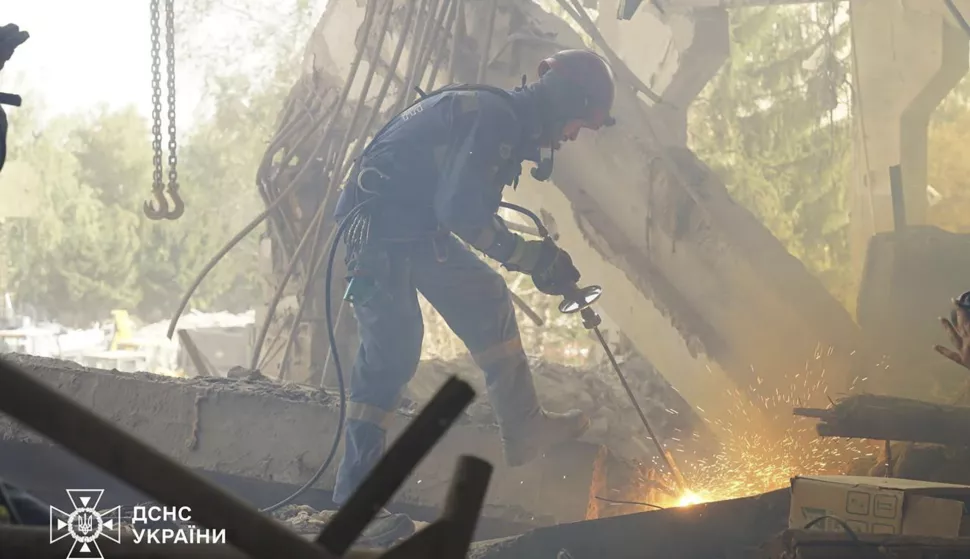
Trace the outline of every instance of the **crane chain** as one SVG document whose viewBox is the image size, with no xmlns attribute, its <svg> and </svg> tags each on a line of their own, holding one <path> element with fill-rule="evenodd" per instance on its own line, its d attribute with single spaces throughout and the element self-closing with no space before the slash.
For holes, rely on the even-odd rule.
<svg viewBox="0 0 970 559">
<path fill-rule="evenodd" d="M 165 0 L 165 37 L 166 47 L 165 51 L 167 79 L 166 83 L 168 111 L 168 177 L 167 192 L 175 204 L 170 210 L 168 200 L 165 195 L 166 190 L 163 175 L 162 136 L 162 108 L 160 0 L 150 0 L 151 25 L 152 121 L 153 177 L 152 192 L 155 204 L 144 202 L 144 213 L 149 219 L 156 220 L 165 219 L 176 220 L 184 213 L 184 204 L 178 193 L 176 107 L 174 10 L 174 0 Z"/>
</svg>

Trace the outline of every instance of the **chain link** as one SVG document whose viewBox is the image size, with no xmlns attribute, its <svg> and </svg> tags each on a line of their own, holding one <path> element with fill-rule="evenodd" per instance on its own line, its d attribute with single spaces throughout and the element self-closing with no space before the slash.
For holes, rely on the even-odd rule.
<svg viewBox="0 0 970 559">
<path fill-rule="evenodd" d="M 174 196 L 178 191 L 177 156 L 176 121 L 175 45 L 174 16 L 174 0 L 166 0 L 166 47 L 168 110 L 168 129 L 169 139 L 168 146 L 169 150 L 168 161 L 169 166 L 168 175 L 168 186 L 169 194 Z"/>
<path fill-rule="evenodd" d="M 154 193 L 161 194 L 164 188 L 162 173 L 161 101 L 160 50 L 160 43 L 159 0 L 150 0 L 151 22 L 151 51 L 152 61 L 151 65 L 152 79 L 152 130 L 153 138 L 152 142 L 153 156 L 153 184 L 152 189 Z"/>
</svg>

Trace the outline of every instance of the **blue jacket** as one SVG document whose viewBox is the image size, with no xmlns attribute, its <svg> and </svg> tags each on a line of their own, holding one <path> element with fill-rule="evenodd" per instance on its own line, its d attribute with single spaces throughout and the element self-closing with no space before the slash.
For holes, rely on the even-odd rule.
<svg viewBox="0 0 970 559">
<path fill-rule="evenodd" d="M 359 178 L 365 189 L 381 192 L 381 199 L 372 210 L 371 239 L 405 239 L 426 236 L 441 228 L 450 231 L 477 248 L 484 249 L 499 237 L 511 235 L 496 215 L 504 187 L 513 183 L 519 174 L 523 160 L 537 161 L 540 126 L 534 93 L 529 90 L 507 91 L 508 97 L 486 90 L 448 91 L 430 96 L 394 118 L 364 151 L 338 201 L 336 216 L 339 220 L 367 196 L 360 190 L 357 179 L 360 170 L 372 166 L 388 178 L 384 181 L 377 173 L 365 172 Z"/>
</svg>

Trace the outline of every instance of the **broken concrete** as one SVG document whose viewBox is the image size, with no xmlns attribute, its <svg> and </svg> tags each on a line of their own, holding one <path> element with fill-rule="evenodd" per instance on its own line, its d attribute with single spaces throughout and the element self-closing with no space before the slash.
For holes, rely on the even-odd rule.
<svg viewBox="0 0 970 559">
<path fill-rule="evenodd" d="M 298 486 L 307 481 L 324 459 L 337 429 L 337 405 L 334 397 L 307 388 L 255 380 L 236 380 L 224 378 L 178 379 L 142 373 L 122 373 L 84 368 L 72 363 L 38 357 L 7 355 L 13 363 L 125 429 L 182 464 L 193 469 Z M 491 461 L 496 467 L 487 497 L 484 516 L 541 525 L 585 519 L 600 447 L 582 442 L 558 447 L 533 463 L 519 468 L 505 468 L 496 427 L 467 417 L 456 424 L 402 487 L 395 500 L 414 506 L 438 507 L 443 502 L 457 458 L 462 454 L 472 454 Z M 0 442 L 43 445 L 46 441 L 7 418 L 0 416 Z M 408 410 L 400 411 L 389 430 L 389 439 L 397 436 L 409 421 Z M 336 465 L 326 472 L 316 487 L 332 489 Z"/>
<path fill-rule="evenodd" d="M 714 419 L 727 414 L 728 391 L 755 385 L 760 376 L 763 391 L 788 390 L 786 375 L 801 371 L 818 348 L 835 348 L 827 363 L 829 381 L 837 390 L 850 379 L 848 353 L 856 346 L 859 333 L 849 314 L 825 289 L 748 211 L 732 202 L 723 184 L 688 150 L 657 135 L 673 122 L 639 100 L 621 74 L 614 112 L 619 125 L 596 134 L 587 134 L 558 157 L 552 184 L 539 184 L 524 173 L 518 190 L 506 192 L 509 200 L 527 206 L 541 215 L 584 272 L 584 281 L 604 285 L 603 309 L 688 402 Z M 486 82 L 505 87 L 518 86 L 522 73 L 531 73 L 541 59 L 560 48 L 585 46 L 580 37 L 564 22 L 528 0 L 503 0 L 496 19 Z M 353 0 L 331 0 L 307 48 L 307 67 L 327 76 L 345 76 L 353 58 L 352 41 L 363 20 L 363 7 Z M 464 26 L 469 35 L 458 40 L 454 81 L 474 82 L 491 3 L 471 0 L 464 3 Z M 698 88 L 698 80 L 682 79 L 684 95 Z M 716 54 L 700 58 L 709 67 Z"/>
<path fill-rule="evenodd" d="M 915 226 L 899 232 L 884 232 L 871 237 L 859 293 L 857 312 L 858 321 L 866 336 L 869 354 L 880 359 L 884 365 L 869 374 L 869 382 L 889 394 L 949 404 L 957 397 L 956 391 L 964 386 L 967 376 L 966 369 L 943 357 L 932 348 L 936 345 L 948 346 L 952 342 L 939 323 L 938 316 L 948 316 L 953 308 L 952 300 L 970 288 L 970 259 L 970 235 L 953 233 L 931 226 Z"/>
<path fill-rule="evenodd" d="M 542 405 L 551 411 L 562 412 L 572 409 L 579 409 L 590 415 L 591 427 L 581 440 L 589 443 L 608 447 L 612 455 L 628 461 L 647 461 L 657 458 L 655 450 L 633 406 L 615 374 L 608 364 L 579 369 L 533 359 L 530 364 Z M 618 355 L 618 360 L 631 387 L 654 430 L 675 453 L 689 447 L 698 451 L 702 445 L 713 443 L 698 416 L 694 414 L 688 405 L 650 365 L 637 355 Z M 460 361 L 429 360 L 422 362 L 416 375 L 408 387 L 408 396 L 415 402 L 426 402 L 449 375 L 455 374 L 471 384 L 479 394 L 484 394 L 484 376 L 473 362 L 468 358 Z M 479 398 L 466 410 L 475 422 L 485 424 L 494 422 L 491 406 L 486 398 Z"/>
<path fill-rule="evenodd" d="M 889 3 L 878 0 L 852 0 L 851 6 L 854 58 L 853 80 L 855 91 L 853 112 L 857 122 L 855 144 L 855 185 L 852 196 L 851 244 L 857 273 L 861 272 L 869 238 L 875 234 L 892 230 L 894 226 L 889 174 L 889 166 L 900 165 L 907 220 L 911 224 L 925 224 L 927 208 L 927 131 L 930 114 L 967 72 L 970 50 L 966 34 L 952 17 L 944 2 L 925 2 L 906 0 Z M 970 1 L 957 0 L 956 5 L 965 15 L 970 9 Z"/>
</svg>

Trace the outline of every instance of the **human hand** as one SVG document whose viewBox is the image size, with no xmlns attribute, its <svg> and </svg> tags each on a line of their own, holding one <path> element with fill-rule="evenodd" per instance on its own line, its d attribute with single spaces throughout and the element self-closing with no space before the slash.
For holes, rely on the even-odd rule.
<svg viewBox="0 0 970 559">
<path fill-rule="evenodd" d="M 557 247 L 556 257 L 547 269 L 532 275 L 533 282 L 539 291 L 549 295 L 564 295 L 575 287 L 580 278 L 580 273 L 573 263 L 571 258 L 567 252 Z"/>
<path fill-rule="evenodd" d="M 961 297 L 959 301 L 954 300 L 955 309 L 951 315 L 951 319 L 941 317 L 940 321 L 955 347 L 951 349 L 940 345 L 934 346 L 937 352 L 958 364 L 970 369 L 970 307 L 970 291 Z"/>
</svg>

